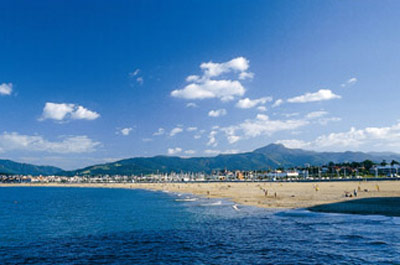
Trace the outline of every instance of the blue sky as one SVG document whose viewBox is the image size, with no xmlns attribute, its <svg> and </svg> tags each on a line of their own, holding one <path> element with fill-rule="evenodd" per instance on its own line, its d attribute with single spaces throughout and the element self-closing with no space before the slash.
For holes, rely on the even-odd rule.
<svg viewBox="0 0 400 265">
<path fill-rule="evenodd" d="M 399 15 L 400 2 L 395 1 L 80 1 L 1 1 L 2 14 L 0 25 L 0 157 L 29 163 L 54 165 L 69 169 L 130 157 L 159 155 L 200 156 L 248 151 L 275 142 L 303 149 L 337 151 L 351 150 L 370 151 L 398 151 L 400 144 L 400 118 L 398 108 L 400 90 Z"/>
</svg>

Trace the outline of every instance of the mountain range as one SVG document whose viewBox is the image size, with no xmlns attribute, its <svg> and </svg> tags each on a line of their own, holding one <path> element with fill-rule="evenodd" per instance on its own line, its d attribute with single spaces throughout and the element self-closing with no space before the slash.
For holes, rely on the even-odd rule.
<svg viewBox="0 0 400 265">
<path fill-rule="evenodd" d="M 82 175 L 120 174 L 125 175 L 136 174 L 134 175 L 161 172 L 210 172 L 213 170 L 263 170 L 271 168 L 303 166 L 306 164 L 315 165 L 322 165 L 327 164 L 331 161 L 335 163 L 350 162 L 361 162 L 368 159 L 376 162 L 396 160 L 400 160 L 400 154 L 392 153 L 375 153 L 353 152 L 349 151 L 345 152 L 319 152 L 287 148 L 283 145 L 279 144 L 271 144 L 250 152 L 235 154 L 223 154 L 213 157 L 198 157 L 186 158 L 170 156 L 140 157 L 122 160 L 110 163 L 96 165 L 73 171 L 67 172 L 67 174 Z"/>
<path fill-rule="evenodd" d="M 22 163 L 15 162 L 10 160 L 0 160 L 0 174 L 13 175 L 17 174 L 22 175 L 51 175 L 56 174 L 63 171 L 62 170 L 62 169 L 57 167 L 49 166 L 38 166 L 30 164 Z"/>
<path fill-rule="evenodd" d="M 171 172 L 210 172 L 213 170 L 263 170 L 271 168 L 303 166 L 306 164 L 315 165 L 323 165 L 332 162 L 336 163 L 349 162 L 361 162 L 365 160 L 371 160 L 376 162 L 396 160 L 400 160 L 400 154 L 384 152 L 386 153 L 373 152 L 369 153 L 359 152 L 318 152 L 299 149 L 291 149 L 279 144 L 271 144 L 250 152 L 235 154 L 223 154 L 213 157 L 198 157 L 186 158 L 174 156 L 139 157 L 121 160 L 114 162 L 90 166 L 85 168 L 69 171 L 64 171 L 60 168 L 48 166 L 40 166 L 18 163 L 8 160 L 0 160 L 0 173 L 14 174 L 49 175 L 55 174 L 66 175 L 101 175 L 106 174 L 113 175 L 117 174 L 124 175 L 136 175 L 160 172 L 164 173 Z"/>
</svg>

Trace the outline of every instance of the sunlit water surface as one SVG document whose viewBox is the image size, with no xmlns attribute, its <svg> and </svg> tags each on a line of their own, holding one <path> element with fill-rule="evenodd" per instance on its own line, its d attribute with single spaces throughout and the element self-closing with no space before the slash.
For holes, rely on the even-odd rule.
<svg viewBox="0 0 400 265">
<path fill-rule="evenodd" d="M 70 188 L 9 187 L 0 189 L 0 264 L 97 264 L 102 263 L 125 264 L 139 263 L 146 264 L 344 264 L 400 264 L 400 218 L 393 217 L 314 213 L 304 210 L 274 211 L 238 205 L 228 201 L 197 198 L 187 194 L 177 194 L 137 190 L 88 188 Z"/>
</svg>

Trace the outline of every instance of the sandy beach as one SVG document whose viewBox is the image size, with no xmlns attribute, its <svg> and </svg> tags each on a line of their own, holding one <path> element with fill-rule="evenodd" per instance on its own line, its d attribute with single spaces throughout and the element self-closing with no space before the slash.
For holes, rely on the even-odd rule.
<svg viewBox="0 0 400 265">
<path fill-rule="evenodd" d="M 341 182 L 261 182 L 263 183 L 253 182 L 231 183 L 227 182 L 209 183 L 127 183 L 87 184 L 58 184 L 54 183 L 44 184 L 0 184 L 0 187 L 23 186 L 76 187 L 128 188 L 129 189 L 141 189 L 182 193 L 190 193 L 199 196 L 214 198 L 222 198 L 231 200 L 239 204 L 268 208 L 286 208 L 290 209 L 299 208 L 309 208 L 316 211 L 337 212 L 368 214 L 380 214 L 400 216 L 400 204 L 397 203 L 400 196 L 400 181 L 345 181 Z"/>
</svg>

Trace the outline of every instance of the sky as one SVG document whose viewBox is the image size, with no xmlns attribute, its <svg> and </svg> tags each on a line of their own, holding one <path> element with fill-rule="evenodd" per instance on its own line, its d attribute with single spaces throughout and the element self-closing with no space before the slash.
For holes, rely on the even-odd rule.
<svg viewBox="0 0 400 265">
<path fill-rule="evenodd" d="M 281 143 L 288 147 L 320 151 L 398 151 L 400 147 L 400 113 L 399 108 L 400 88 L 400 30 L 400 1 L 375 0 L 331 1 L 240 1 L 236 0 L 206 1 L 14 1 L 0 1 L 2 16 L 0 23 L 0 158 L 29 163 L 73 169 L 138 156 L 170 155 L 186 157 L 245 152 L 273 143 Z"/>
</svg>

